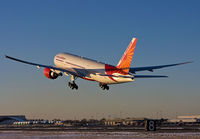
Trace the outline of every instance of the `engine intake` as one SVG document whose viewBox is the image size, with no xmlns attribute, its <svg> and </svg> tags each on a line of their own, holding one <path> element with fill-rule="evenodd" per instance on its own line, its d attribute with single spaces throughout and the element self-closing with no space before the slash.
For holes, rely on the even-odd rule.
<svg viewBox="0 0 200 139">
<path fill-rule="evenodd" d="M 55 79 L 60 75 L 55 72 L 51 71 L 51 69 L 49 68 L 44 68 L 44 71 L 43 72 L 46 77 L 50 79 Z"/>
</svg>

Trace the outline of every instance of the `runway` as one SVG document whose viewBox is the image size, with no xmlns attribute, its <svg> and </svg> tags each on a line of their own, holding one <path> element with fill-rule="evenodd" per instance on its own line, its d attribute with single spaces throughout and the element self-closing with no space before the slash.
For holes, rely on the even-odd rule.
<svg viewBox="0 0 200 139">
<path fill-rule="evenodd" d="M 0 138 L 24 138 L 28 139 L 47 138 L 52 138 L 67 139 L 65 138 L 74 139 L 95 139 L 93 138 L 100 139 L 125 139 L 123 138 L 129 139 L 133 139 L 131 138 L 138 139 L 156 139 L 154 138 L 161 139 L 189 139 L 187 138 L 194 139 L 200 139 L 200 132 L 179 132 L 175 133 L 171 132 L 170 133 L 160 132 L 79 132 L 73 131 L 75 132 L 57 131 L 0 131 Z"/>
</svg>

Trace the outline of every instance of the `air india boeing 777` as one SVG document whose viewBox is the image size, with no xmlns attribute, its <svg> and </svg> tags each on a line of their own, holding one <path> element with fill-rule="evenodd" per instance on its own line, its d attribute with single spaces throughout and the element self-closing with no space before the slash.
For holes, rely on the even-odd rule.
<svg viewBox="0 0 200 139">
<path fill-rule="evenodd" d="M 134 73 L 141 71 L 149 71 L 153 72 L 154 69 L 158 69 L 168 67 L 180 65 L 189 63 L 191 62 L 187 62 L 174 64 L 155 66 L 145 67 L 130 67 L 132 60 L 137 41 L 137 38 L 133 38 L 128 47 L 121 58 L 117 66 L 115 66 L 107 64 L 90 59 L 79 56 L 73 54 L 65 53 L 61 53 L 57 54 L 54 58 L 54 62 L 55 66 L 51 66 L 45 65 L 29 62 L 8 56 L 5 56 L 6 58 L 17 61 L 23 63 L 35 66 L 44 68 L 43 72 L 46 77 L 50 79 L 55 79 L 58 77 L 64 75 L 62 74 L 63 72 L 66 76 L 71 75 L 71 82 L 68 83 L 68 86 L 72 89 L 78 89 L 78 87 L 75 81 L 77 78 L 81 78 L 86 80 L 98 82 L 100 87 L 104 90 L 109 90 L 109 86 L 107 85 L 113 84 L 117 84 L 129 82 L 133 82 L 135 78 L 155 78 L 166 77 L 168 76 L 154 75 L 137 75 Z"/>
</svg>

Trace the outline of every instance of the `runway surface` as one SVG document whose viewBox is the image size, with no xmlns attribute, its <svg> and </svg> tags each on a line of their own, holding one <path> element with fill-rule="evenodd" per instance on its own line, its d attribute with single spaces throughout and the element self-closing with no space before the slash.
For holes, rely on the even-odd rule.
<svg viewBox="0 0 200 139">
<path fill-rule="evenodd" d="M 51 131 L 46 131 L 48 132 L 42 131 L 0 131 L 0 139 L 19 139 L 17 138 L 24 139 L 29 139 L 50 138 L 67 139 L 65 138 L 74 139 L 95 139 L 93 138 L 100 139 L 132 139 L 130 138 L 139 139 L 163 139 L 200 139 L 200 132 L 185 132 L 175 133 L 169 132 L 171 133 L 149 132 L 75 132 L 71 132 Z"/>
</svg>

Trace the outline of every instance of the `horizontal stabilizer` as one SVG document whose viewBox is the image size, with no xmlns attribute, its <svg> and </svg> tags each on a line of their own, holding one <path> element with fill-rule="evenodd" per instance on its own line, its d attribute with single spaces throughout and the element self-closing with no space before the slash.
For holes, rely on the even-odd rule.
<svg viewBox="0 0 200 139">
<path fill-rule="evenodd" d="M 159 75 L 139 75 L 129 76 L 121 75 L 117 75 L 103 74 L 98 74 L 102 76 L 115 77 L 128 78 L 133 78 L 131 79 L 136 78 L 166 78 L 169 76 Z"/>
<path fill-rule="evenodd" d="M 134 78 L 167 78 L 169 76 L 159 75 L 134 75 Z"/>
</svg>

